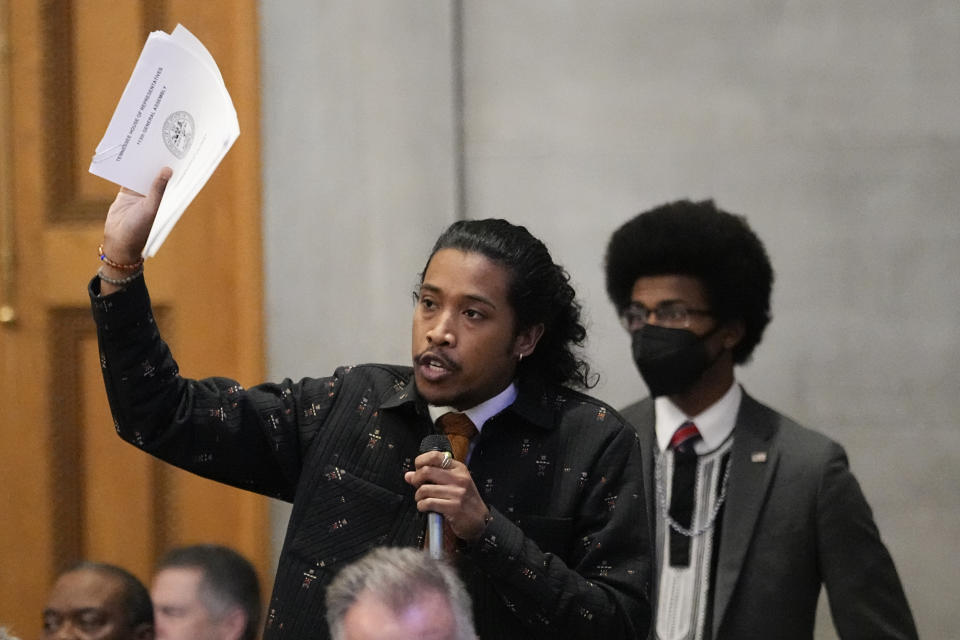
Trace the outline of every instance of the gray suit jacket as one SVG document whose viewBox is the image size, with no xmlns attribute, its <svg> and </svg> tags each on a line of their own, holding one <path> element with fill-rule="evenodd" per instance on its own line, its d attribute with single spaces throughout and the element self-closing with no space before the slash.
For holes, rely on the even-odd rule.
<svg viewBox="0 0 960 640">
<path fill-rule="evenodd" d="M 834 625 L 842 639 L 917 638 L 914 622 L 890 554 L 882 542 L 871 511 L 849 467 L 843 447 L 823 435 L 803 427 L 744 394 L 735 427 L 727 499 L 724 509 L 713 603 L 712 638 L 719 639 L 812 639 L 820 584 L 826 585 Z M 638 430 L 641 440 L 650 540 L 657 539 L 652 529 L 657 526 L 654 469 L 656 451 L 654 404 L 649 397 L 624 409 L 621 413 Z"/>
</svg>

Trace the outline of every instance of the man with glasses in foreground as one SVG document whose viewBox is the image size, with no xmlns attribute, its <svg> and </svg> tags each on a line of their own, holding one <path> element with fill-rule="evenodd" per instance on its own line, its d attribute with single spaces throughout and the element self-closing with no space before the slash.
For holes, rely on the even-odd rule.
<svg viewBox="0 0 960 640">
<path fill-rule="evenodd" d="M 840 638 L 917 638 L 913 619 L 895 568 L 841 445 L 800 425 L 749 397 L 735 380 L 734 366 L 748 361 L 770 319 L 769 304 L 774 275 L 764 247 L 743 218 L 717 209 L 712 201 L 669 203 L 634 217 L 612 235 L 606 254 L 606 289 L 632 339 L 633 357 L 651 395 L 621 412 L 640 432 L 650 535 L 655 551 L 652 637 L 659 639 L 704 638 L 812 638 L 820 586 L 825 584 L 834 623 Z"/>
</svg>

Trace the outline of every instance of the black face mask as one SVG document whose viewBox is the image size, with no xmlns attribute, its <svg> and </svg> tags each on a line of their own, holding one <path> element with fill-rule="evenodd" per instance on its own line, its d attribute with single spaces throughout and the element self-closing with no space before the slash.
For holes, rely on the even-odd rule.
<svg viewBox="0 0 960 640">
<path fill-rule="evenodd" d="M 708 368 L 719 358 L 720 354 L 711 359 L 706 348 L 706 341 L 720 326 L 701 337 L 686 329 L 665 328 L 655 325 L 646 324 L 632 334 L 632 348 L 634 360 L 652 396 L 672 395 L 685 391 L 694 385 Z"/>
</svg>

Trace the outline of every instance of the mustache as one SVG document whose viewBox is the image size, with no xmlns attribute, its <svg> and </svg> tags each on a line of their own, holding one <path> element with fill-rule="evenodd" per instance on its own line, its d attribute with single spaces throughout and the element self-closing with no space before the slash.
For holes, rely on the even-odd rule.
<svg viewBox="0 0 960 640">
<path fill-rule="evenodd" d="M 439 362 L 444 368 L 454 371 L 459 370 L 459 364 L 448 356 L 440 352 L 427 350 L 415 356 L 414 361 L 415 365 L 419 365 L 428 364 L 433 361 Z"/>
</svg>

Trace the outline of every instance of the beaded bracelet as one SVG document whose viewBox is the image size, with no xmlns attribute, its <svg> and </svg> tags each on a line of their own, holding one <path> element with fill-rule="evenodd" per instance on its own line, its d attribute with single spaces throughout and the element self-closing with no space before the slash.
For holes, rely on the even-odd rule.
<svg viewBox="0 0 960 640">
<path fill-rule="evenodd" d="M 98 278 L 103 281 L 113 285 L 122 287 L 132 282 L 138 278 L 143 276 L 143 269 L 142 265 L 138 270 L 125 278 L 117 279 L 106 276 L 103 272 L 103 267 L 100 268 L 97 273 Z"/>
<path fill-rule="evenodd" d="M 130 264 L 126 264 L 116 263 L 106 256 L 103 250 L 103 245 L 101 244 L 98 249 L 99 255 L 99 259 L 106 264 L 116 269 L 130 271 L 132 271 L 142 267 L 144 260 L 142 256 L 137 262 Z"/>
</svg>

